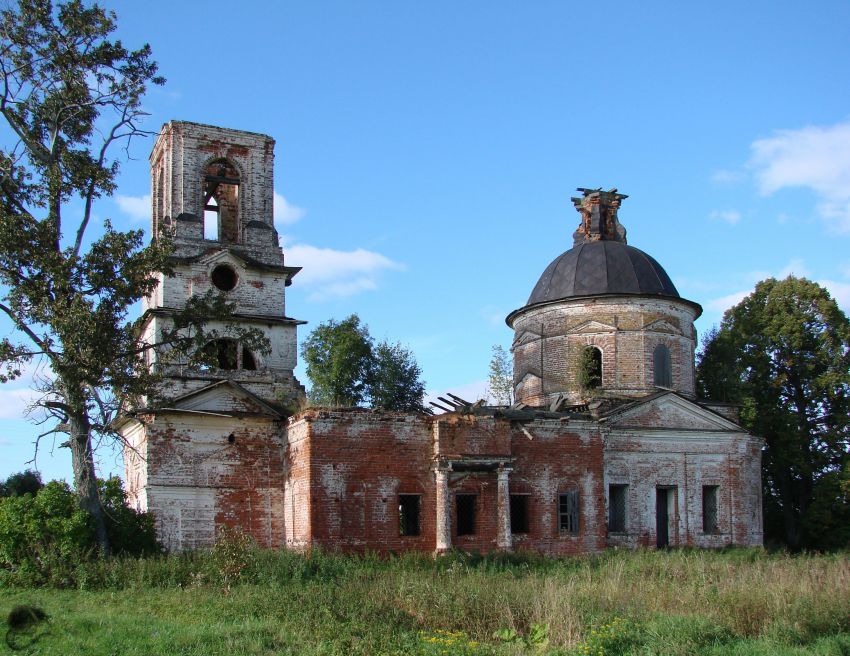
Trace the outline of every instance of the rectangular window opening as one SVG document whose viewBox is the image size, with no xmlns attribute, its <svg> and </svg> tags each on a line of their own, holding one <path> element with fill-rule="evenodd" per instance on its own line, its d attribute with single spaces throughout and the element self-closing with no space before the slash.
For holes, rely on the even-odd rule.
<svg viewBox="0 0 850 656">
<path fill-rule="evenodd" d="M 558 501 L 558 521 L 559 531 L 565 534 L 578 535 L 579 531 L 579 506 L 578 502 L 579 498 L 578 490 L 573 490 L 568 492 L 559 494 Z"/>
<path fill-rule="evenodd" d="M 456 494 L 456 513 L 457 535 L 459 536 L 475 534 L 476 526 L 476 495 L 472 494 Z"/>
<path fill-rule="evenodd" d="M 622 533 L 626 532 L 627 522 L 627 495 L 628 485 L 609 485 L 609 516 L 608 527 L 609 533 Z"/>
<path fill-rule="evenodd" d="M 703 495 L 702 499 L 703 521 L 703 533 L 718 533 L 718 485 L 710 485 L 702 487 Z"/>
<path fill-rule="evenodd" d="M 416 494 L 399 494 L 399 534 L 402 536 L 420 536 L 420 495 Z"/>
<path fill-rule="evenodd" d="M 524 534 L 529 532 L 529 495 L 525 494 L 512 494 L 510 497 L 510 512 L 511 532 L 515 534 Z"/>
<path fill-rule="evenodd" d="M 219 207 L 214 198 L 210 198 L 209 203 L 204 207 L 203 218 L 204 239 L 215 241 L 219 241 Z"/>
</svg>

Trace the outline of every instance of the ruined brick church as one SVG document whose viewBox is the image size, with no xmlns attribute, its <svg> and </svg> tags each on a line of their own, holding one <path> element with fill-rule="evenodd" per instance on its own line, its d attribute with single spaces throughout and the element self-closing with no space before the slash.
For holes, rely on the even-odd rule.
<svg viewBox="0 0 850 656">
<path fill-rule="evenodd" d="M 234 323 L 263 331 L 272 348 L 268 354 L 253 353 L 236 339 L 224 337 L 209 345 L 218 367 L 149 361 L 166 373 L 165 403 L 128 413 L 118 428 L 126 441 L 125 472 L 131 503 L 154 514 L 161 540 L 172 550 L 210 546 L 223 527 L 239 527 L 270 548 L 440 552 L 453 548 L 468 550 L 529 550 L 551 554 L 591 553 L 612 546 L 692 546 L 761 545 L 761 440 L 740 427 L 734 407 L 696 399 L 694 378 L 695 320 L 701 313 L 700 305 L 681 298 L 664 269 L 650 256 L 628 244 L 617 214 L 624 194 L 587 188 L 573 202 L 581 217 L 570 248 L 545 268 L 526 304 L 506 317 L 513 332 L 515 404 L 506 408 L 454 400 L 449 412 L 433 415 L 322 408 L 295 411 L 305 391 L 295 377 L 298 320 L 288 317 L 284 293 L 300 269 L 287 265 L 273 223 L 273 139 L 264 135 L 174 120 L 164 126 L 151 155 L 153 234 L 164 226 L 174 234 L 174 274 L 163 277 L 144 307 L 144 340 L 153 343 L 191 296 L 217 289 L 236 305 Z"/>
</svg>

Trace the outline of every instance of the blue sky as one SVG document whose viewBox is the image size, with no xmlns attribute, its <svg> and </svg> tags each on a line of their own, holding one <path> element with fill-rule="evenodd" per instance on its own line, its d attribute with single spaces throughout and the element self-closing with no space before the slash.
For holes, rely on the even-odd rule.
<svg viewBox="0 0 850 656">
<path fill-rule="evenodd" d="M 415 352 L 430 390 L 473 398 L 483 387 L 492 344 L 511 344 L 504 315 L 523 304 L 545 266 L 568 247 L 579 218 L 570 201 L 576 187 L 615 187 L 629 196 L 619 213 L 631 244 L 651 254 L 666 268 L 682 296 L 704 305 L 697 331 L 704 333 L 761 278 L 797 273 L 825 284 L 847 312 L 850 301 L 850 2 L 746 2 L 418 2 L 148 2 L 108 2 L 119 14 L 119 37 L 130 47 L 148 41 L 168 83 L 146 96 L 150 130 L 173 118 L 266 133 L 276 138 L 276 219 L 289 264 L 305 267 L 287 293 L 287 314 L 310 322 L 301 337 L 319 322 L 357 312 L 377 339 L 399 340 Z M 148 157 L 153 141 L 137 142 L 121 171 L 119 195 L 98 205 L 96 214 L 126 228 L 148 226 Z M 38 429 L 21 416 L 28 396 L 26 379 L 0 387 L 1 478 L 26 467 Z M 38 464 L 46 478 L 70 476 L 70 454 L 43 444 Z M 115 469 L 115 455 L 103 452 L 103 470 Z"/>
</svg>

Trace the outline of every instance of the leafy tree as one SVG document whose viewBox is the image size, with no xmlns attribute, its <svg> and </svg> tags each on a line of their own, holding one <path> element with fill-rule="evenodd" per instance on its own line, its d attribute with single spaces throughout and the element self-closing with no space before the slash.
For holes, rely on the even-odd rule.
<svg viewBox="0 0 850 656">
<path fill-rule="evenodd" d="M 317 405 L 342 406 L 357 406 L 369 402 L 373 408 L 398 411 L 416 411 L 421 409 L 425 387 L 420 378 L 421 370 L 412 353 L 400 345 L 384 341 L 375 346 L 367 328 L 355 313 L 341 321 L 329 320 L 318 325 L 302 344 L 301 353 L 307 365 L 307 374 L 313 384 L 308 395 L 311 402 Z"/>
<path fill-rule="evenodd" d="M 0 496 L 8 496 L 12 497 L 21 496 L 25 494 L 35 495 L 44 485 L 42 481 L 41 476 L 38 472 L 29 469 L 9 476 L 6 480 L 0 487 Z"/>
<path fill-rule="evenodd" d="M 126 150 L 137 138 L 151 135 L 139 127 L 144 114 L 140 103 L 147 84 L 163 84 L 147 45 L 132 51 L 109 37 L 116 27 L 116 16 L 97 6 L 71 0 L 53 6 L 49 0 L 18 0 L 17 7 L 0 11 L 0 112 L 12 135 L 0 144 L 0 307 L 17 331 L 0 341 L 0 383 L 15 378 L 32 358 L 46 359 L 49 373 L 38 385 L 43 420 L 55 419 L 58 424 L 42 436 L 55 432 L 68 434 L 75 484 L 81 507 L 92 515 L 102 555 L 110 552 L 107 527 L 96 484 L 92 434 L 112 436 L 115 415 L 139 398 L 153 401 L 159 374 L 144 366 L 144 350 L 169 348 L 173 356 L 198 348 L 211 338 L 203 335 L 202 324 L 211 317 L 224 317 L 231 310 L 219 294 L 192 298 L 159 344 L 138 345 L 139 323 L 127 320 L 130 307 L 156 287 L 159 272 L 171 273 L 171 242 L 164 233 L 144 248 L 142 230 L 119 232 L 106 220 L 100 237 L 87 234 L 98 199 L 113 193 L 120 163 L 110 155 L 116 147 Z"/>
<path fill-rule="evenodd" d="M 425 385 L 421 378 L 421 370 L 412 352 L 398 343 L 392 344 L 383 340 L 373 351 L 372 373 L 367 387 L 372 408 L 406 412 L 422 411 Z"/>
<path fill-rule="evenodd" d="M 758 283 L 754 292 L 725 314 L 719 329 L 709 335 L 698 363 L 698 389 L 703 396 L 743 403 L 742 420 L 744 426 L 767 441 L 763 462 L 765 526 L 768 537 L 781 539 L 792 548 L 825 548 L 850 544 L 850 506 L 846 489 L 841 489 L 850 461 L 850 322 L 823 288 L 808 280 L 791 277 L 784 280 L 769 279 Z"/>
<path fill-rule="evenodd" d="M 513 378 L 512 365 L 508 354 L 501 345 L 492 345 L 492 354 L 489 366 L 489 374 L 488 383 L 489 393 L 493 395 L 497 404 L 506 405 L 511 405 L 513 402 Z"/>
<path fill-rule="evenodd" d="M 307 374 L 313 384 L 308 395 L 311 402 L 317 405 L 344 406 L 356 406 L 362 404 L 367 397 L 373 361 L 371 335 L 355 313 L 339 322 L 332 319 L 318 325 L 308 336 L 302 345 L 301 352 L 307 366 Z"/>
</svg>

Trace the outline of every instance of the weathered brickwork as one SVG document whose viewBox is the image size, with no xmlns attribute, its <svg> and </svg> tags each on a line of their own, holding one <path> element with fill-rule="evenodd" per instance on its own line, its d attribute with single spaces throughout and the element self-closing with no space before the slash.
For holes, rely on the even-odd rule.
<svg viewBox="0 0 850 656">
<path fill-rule="evenodd" d="M 185 255 L 197 255 L 192 248 L 179 242 L 203 239 L 204 197 L 204 173 L 210 164 L 223 161 L 238 178 L 239 188 L 234 230 L 222 235 L 226 241 L 242 246 L 254 256 L 268 264 L 282 264 L 283 255 L 270 252 L 277 247 L 276 234 L 273 240 L 274 140 L 265 135 L 181 121 L 172 121 L 164 126 L 151 155 L 152 197 L 152 221 L 154 233 L 161 228 L 175 230 L 179 247 L 186 246 Z M 258 238 L 252 231 L 268 236 Z M 253 222 L 266 225 L 261 227 Z"/>
<path fill-rule="evenodd" d="M 261 544 L 271 547 L 283 546 L 284 540 L 284 495 L 282 426 L 280 422 L 258 417 L 179 411 L 140 416 L 132 422 L 144 429 L 145 441 L 134 445 L 146 465 L 147 475 L 131 468 L 134 458 L 128 459 L 127 479 L 131 497 L 138 506 L 155 513 L 160 537 L 169 548 L 181 549 L 212 545 L 220 527 L 242 527 Z"/>
<path fill-rule="evenodd" d="M 270 353 L 253 353 L 228 337 L 228 324 L 209 324 L 225 338 L 214 344 L 217 366 L 192 367 L 148 352 L 147 363 L 166 374 L 156 409 L 141 404 L 118 428 L 126 441 L 125 474 L 130 503 L 154 514 L 160 539 L 171 550 L 210 547 L 225 527 L 239 528 L 268 548 L 440 553 L 453 548 L 481 551 L 523 550 L 564 555 L 595 552 L 608 547 L 761 545 L 761 440 L 740 428 L 736 406 L 698 402 L 694 394 L 694 322 L 700 306 L 679 297 L 666 272 L 646 254 L 626 245 L 626 231 L 617 219 L 623 193 L 586 189 L 573 201 L 582 218 L 571 249 L 547 268 L 525 307 L 511 313 L 516 404 L 508 408 L 473 404 L 442 415 L 311 408 L 297 412 L 305 392 L 295 376 L 298 322 L 285 314 L 285 291 L 299 269 L 286 265 L 273 223 L 273 139 L 263 135 L 184 122 L 166 124 L 151 155 L 153 228 L 171 233 L 176 247 L 173 271 L 146 300 L 142 343 L 153 344 L 170 328 L 173 315 L 195 295 L 217 290 L 235 305 L 234 323 L 259 330 L 269 339 Z M 588 389 L 580 372 L 586 348 L 598 348 L 602 379 Z"/>
<path fill-rule="evenodd" d="M 451 545 L 462 549 L 483 551 L 498 550 L 499 506 L 496 471 L 482 466 L 481 458 L 500 460 L 510 465 L 509 494 L 528 494 L 528 533 L 512 533 L 512 548 L 567 554 L 599 550 L 605 546 L 604 500 L 602 486 L 602 441 L 596 430 L 587 435 L 589 424 L 582 422 L 574 429 L 568 421 L 531 421 L 522 430 L 512 427 L 510 420 L 487 417 L 454 415 L 431 418 L 422 416 L 360 411 L 309 411 L 290 421 L 289 432 L 297 437 L 289 442 L 289 485 L 310 497 L 293 496 L 294 506 L 310 509 L 299 518 L 310 527 L 288 541 L 289 546 L 300 548 L 310 545 L 333 549 L 391 552 L 410 550 L 435 551 L 437 512 L 434 469 L 449 466 L 450 524 Z M 558 493 L 579 489 L 581 524 L 577 535 L 566 534 L 558 528 Z M 418 495 L 420 512 L 418 535 L 400 535 L 399 495 Z M 474 533 L 458 536 L 457 495 L 474 496 Z"/>
<path fill-rule="evenodd" d="M 760 501 L 759 471 L 745 462 L 760 462 L 761 440 L 741 441 L 733 435 L 704 435 L 698 438 L 625 434 L 613 434 L 606 443 L 605 485 L 628 485 L 626 532 L 609 536 L 609 543 L 616 546 L 655 546 L 658 532 L 657 489 L 666 488 L 672 490 L 674 508 L 668 521 L 670 546 L 719 547 L 733 545 L 757 546 L 762 544 L 761 510 Z M 709 533 L 703 530 L 702 493 L 704 486 L 718 486 L 717 529 Z"/>
<path fill-rule="evenodd" d="M 602 297 L 589 299 L 568 299 L 556 304 L 529 309 L 514 320 L 515 339 L 513 344 L 515 396 L 517 400 L 532 406 L 547 405 L 556 395 L 564 395 L 570 403 L 578 404 L 588 399 L 588 395 L 578 382 L 582 351 L 589 346 L 597 347 L 602 353 L 602 387 L 597 393 L 615 397 L 638 397 L 655 392 L 653 354 L 657 345 L 664 344 L 670 349 L 673 389 L 689 398 L 694 396 L 694 352 L 696 339 L 693 327 L 695 312 L 692 304 L 665 299 L 618 297 Z"/>
<path fill-rule="evenodd" d="M 172 324 L 171 315 L 185 305 L 191 297 L 219 291 L 235 306 L 232 325 L 259 330 L 268 340 L 272 350 L 269 354 L 251 353 L 253 368 L 242 366 L 248 361 L 240 346 L 238 365 L 232 369 L 189 368 L 181 361 L 168 365 L 169 381 L 163 388 L 164 395 L 176 397 L 199 390 L 222 377 L 242 383 L 246 388 L 268 402 L 283 407 L 295 407 L 305 392 L 292 373 L 297 363 L 297 321 L 285 315 L 285 289 L 299 269 L 287 266 L 273 223 L 273 182 L 274 140 L 264 135 L 174 120 L 163 127 L 151 156 L 153 229 L 170 231 L 175 243 L 174 273 L 163 277 L 154 293 L 144 302 L 146 323 L 143 339 L 150 343 L 159 341 Z M 212 322 L 207 327 L 226 337 L 231 332 L 227 324 Z M 149 365 L 158 366 L 158 353 L 150 352 Z M 213 223 L 213 234 L 205 234 L 204 221 Z M 215 275 L 223 271 L 230 277 L 223 281 Z M 212 204 L 218 208 L 214 213 L 204 209 Z"/>
<path fill-rule="evenodd" d="M 564 414 L 522 420 L 459 414 L 435 417 L 363 411 L 311 410 L 289 420 L 285 427 L 277 421 L 158 414 L 147 427 L 144 453 L 147 470 L 157 472 L 140 487 L 137 477 L 131 487 L 138 505 L 155 512 L 163 539 L 172 549 L 209 546 L 222 526 L 239 526 L 265 546 L 301 549 L 317 546 L 333 550 L 395 552 L 436 550 L 438 514 L 435 470 L 447 467 L 450 547 L 484 551 L 505 548 L 555 554 L 588 553 L 610 546 L 656 546 L 658 489 L 672 490 L 667 542 L 672 546 L 760 545 L 761 522 L 759 466 L 761 442 L 704 408 L 689 417 L 690 401 L 668 393 L 630 413 L 608 415 L 611 424 Z M 499 545 L 500 506 L 497 463 L 508 469 L 508 495 L 526 495 L 527 527 L 511 532 L 509 545 Z M 607 526 L 609 485 L 628 485 L 626 531 L 609 534 Z M 399 495 L 417 495 L 419 512 L 416 535 L 401 535 Z M 578 531 L 565 531 L 559 520 L 559 496 L 573 491 L 579 496 Z M 717 528 L 708 533 L 703 530 L 703 487 L 718 487 Z M 457 495 L 474 497 L 474 531 L 458 536 Z M 128 460 L 128 477 L 138 475 Z"/>
</svg>

